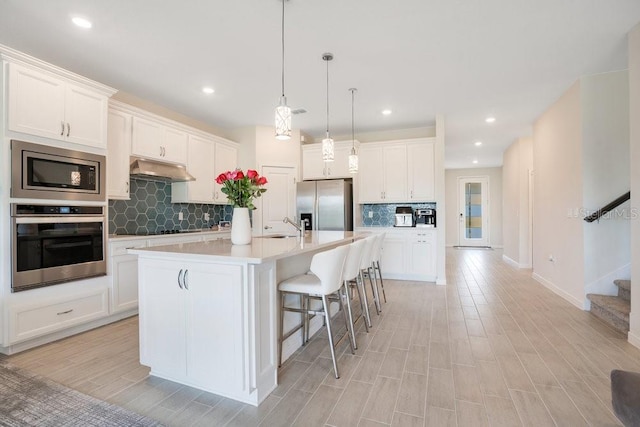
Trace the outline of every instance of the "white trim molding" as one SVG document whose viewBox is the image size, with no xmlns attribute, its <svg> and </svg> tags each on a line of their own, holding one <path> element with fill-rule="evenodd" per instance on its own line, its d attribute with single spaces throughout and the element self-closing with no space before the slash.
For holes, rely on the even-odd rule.
<svg viewBox="0 0 640 427">
<path fill-rule="evenodd" d="M 567 301 L 582 310 L 586 310 L 585 302 L 577 299 L 563 290 L 553 283 L 547 280 L 538 274 L 534 272 L 532 274 L 532 278 L 547 288 Z"/>
</svg>

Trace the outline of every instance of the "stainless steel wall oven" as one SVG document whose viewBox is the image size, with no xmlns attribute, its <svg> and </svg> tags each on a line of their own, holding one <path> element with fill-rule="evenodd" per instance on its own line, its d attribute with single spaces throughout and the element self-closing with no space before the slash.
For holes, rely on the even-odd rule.
<svg viewBox="0 0 640 427">
<path fill-rule="evenodd" d="M 64 200 L 105 201 L 106 197 L 105 182 L 105 156 L 69 150 L 16 140 L 11 140 L 12 175 L 11 198 L 30 198 Z"/>
<path fill-rule="evenodd" d="M 12 242 L 12 291 L 16 292 L 90 277 L 106 275 L 106 261 L 105 256 L 106 234 L 104 206 L 63 206 L 41 205 L 11 204 Z"/>
</svg>

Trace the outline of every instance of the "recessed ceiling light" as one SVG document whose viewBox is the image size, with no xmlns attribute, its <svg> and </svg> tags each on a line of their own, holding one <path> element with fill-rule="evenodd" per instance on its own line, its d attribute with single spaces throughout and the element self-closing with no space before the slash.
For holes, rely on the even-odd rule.
<svg viewBox="0 0 640 427">
<path fill-rule="evenodd" d="M 481 146 L 483 143 L 481 141 L 477 141 L 473 144 L 476 146 Z"/>
<path fill-rule="evenodd" d="M 81 28 L 88 29 L 92 28 L 92 22 L 85 18 L 78 16 L 76 16 L 72 18 L 72 22 L 77 26 Z"/>
<path fill-rule="evenodd" d="M 206 86 L 202 88 L 202 92 L 209 95 L 210 94 L 212 94 L 216 91 L 213 88 Z"/>
<path fill-rule="evenodd" d="M 475 158 L 472 162 L 473 164 L 477 164 L 478 162 L 477 158 L 476 160 Z"/>
<path fill-rule="evenodd" d="M 496 120 L 496 118 L 491 116 L 485 119 L 486 123 L 494 123 Z"/>
<path fill-rule="evenodd" d="M 388 109 L 386 109 L 382 111 L 383 116 L 384 115 L 388 115 L 392 114 L 392 110 Z"/>
</svg>

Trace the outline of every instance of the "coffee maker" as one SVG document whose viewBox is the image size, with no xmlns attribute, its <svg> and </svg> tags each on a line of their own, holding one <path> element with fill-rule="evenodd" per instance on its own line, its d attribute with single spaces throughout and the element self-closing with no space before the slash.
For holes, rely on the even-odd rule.
<svg viewBox="0 0 640 427">
<path fill-rule="evenodd" d="M 436 228 L 436 209 L 416 209 L 416 227 L 421 227 Z"/>
<path fill-rule="evenodd" d="M 395 214 L 395 220 L 394 227 L 413 227 L 414 225 L 413 213 L 413 209 L 409 206 L 397 206 Z"/>
</svg>

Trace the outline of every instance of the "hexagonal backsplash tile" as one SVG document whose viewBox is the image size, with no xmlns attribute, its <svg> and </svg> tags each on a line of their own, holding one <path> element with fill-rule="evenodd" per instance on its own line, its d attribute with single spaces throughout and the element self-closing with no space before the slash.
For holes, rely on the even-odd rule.
<svg viewBox="0 0 640 427">
<path fill-rule="evenodd" d="M 151 234 L 166 230 L 178 229 L 183 230 L 204 228 L 217 224 L 222 220 L 231 221 L 233 207 L 229 205 L 188 204 L 184 203 L 176 204 L 171 203 L 171 183 L 149 181 L 132 178 L 130 182 L 130 200 L 109 200 L 109 223 L 108 230 L 110 234 Z M 210 218 L 209 222 L 204 221 L 204 213 L 209 213 Z M 184 218 L 181 222 L 178 218 L 179 212 L 183 213 Z"/>
<path fill-rule="evenodd" d="M 390 227 L 394 225 L 395 221 L 395 211 L 397 206 L 409 206 L 415 211 L 417 209 L 426 209 L 424 208 L 436 209 L 436 203 L 416 203 L 410 204 L 404 203 L 406 204 L 366 204 L 362 205 L 362 224 L 366 227 Z M 369 212 L 372 212 L 372 218 L 369 217 Z"/>
</svg>

